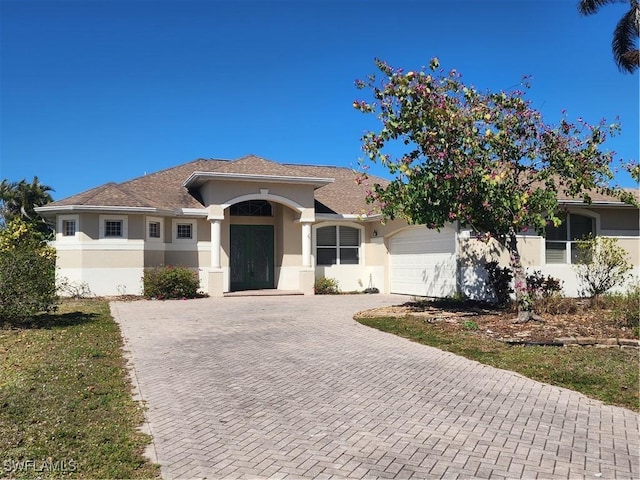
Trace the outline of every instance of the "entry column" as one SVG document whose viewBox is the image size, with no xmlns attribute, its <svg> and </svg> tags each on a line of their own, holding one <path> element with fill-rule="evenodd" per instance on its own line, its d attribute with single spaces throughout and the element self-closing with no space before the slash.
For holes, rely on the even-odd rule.
<svg viewBox="0 0 640 480">
<path fill-rule="evenodd" d="M 208 219 L 211 224 L 211 249 L 210 253 L 211 255 L 210 266 L 208 274 L 208 294 L 213 297 L 222 297 L 224 291 L 223 272 L 221 266 L 221 219 L 209 217 Z"/>
<path fill-rule="evenodd" d="M 211 267 L 215 269 L 221 269 L 221 257 L 220 253 L 221 243 L 221 221 L 217 219 L 210 219 L 211 225 Z"/>
<path fill-rule="evenodd" d="M 311 247 L 312 245 L 312 227 L 311 229 L 312 222 L 304 221 L 301 223 L 302 229 L 302 264 L 300 272 L 300 290 L 306 295 L 310 295 L 314 294 L 315 273 L 312 267 Z"/>
<path fill-rule="evenodd" d="M 305 221 L 302 225 L 302 264 L 303 268 L 311 268 L 311 223 Z"/>
</svg>

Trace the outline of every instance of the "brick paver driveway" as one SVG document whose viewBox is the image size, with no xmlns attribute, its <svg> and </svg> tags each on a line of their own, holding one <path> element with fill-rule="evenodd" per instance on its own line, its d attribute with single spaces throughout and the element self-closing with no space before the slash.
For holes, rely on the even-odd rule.
<svg viewBox="0 0 640 480">
<path fill-rule="evenodd" d="M 147 416 L 163 478 L 470 478 L 640 478 L 638 416 L 629 410 L 604 405 L 573 392 L 540 383 L 362 326 L 351 320 L 357 310 L 406 301 L 407 297 L 361 295 L 357 296 L 275 297 L 247 297 L 185 301 L 114 303 L 111 308 L 126 337 L 141 395 L 148 405 Z"/>
</svg>

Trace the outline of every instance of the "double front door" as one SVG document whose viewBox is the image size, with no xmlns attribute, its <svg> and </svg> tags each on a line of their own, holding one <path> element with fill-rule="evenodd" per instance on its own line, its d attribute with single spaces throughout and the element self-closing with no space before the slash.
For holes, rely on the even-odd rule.
<svg viewBox="0 0 640 480">
<path fill-rule="evenodd" d="M 230 291 L 274 288 L 274 227 L 270 225 L 230 225 Z"/>
</svg>

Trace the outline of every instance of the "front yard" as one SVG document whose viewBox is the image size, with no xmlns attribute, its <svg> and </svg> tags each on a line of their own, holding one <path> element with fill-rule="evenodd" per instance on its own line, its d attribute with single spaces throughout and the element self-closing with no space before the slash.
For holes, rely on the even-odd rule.
<svg viewBox="0 0 640 480">
<path fill-rule="evenodd" d="M 108 302 L 100 300 L 64 301 L 57 313 L 38 317 L 25 328 L 0 328 L 0 452 L 0 478 L 149 478 L 158 476 L 158 469 L 141 455 L 150 438 L 137 430 L 144 418 L 139 405 L 132 400 L 118 327 L 110 316 Z"/>
<path fill-rule="evenodd" d="M 0 477 L 17 478 L 146 478 L 159 476 L 158 468 L 141 455 L 150 438 L 137 430 L 143 419 L 140 405 L 132 400 L 119 330 L 110 315 L 108 304 L 105 300 L 64 301 L 57 313 L 36 318 L 32 324 L 22 328 L 1 328 L 0 336 Z M 575 390 L 602 401 L 640 412 L 638 370 L 639 348 L 562 347 L 510 345 L 498 339 L 512 338 L 533 342 L 551 340 L 559 336 L 627 337 L 637 339 L 637 330 L 610 323 L 600 311 L 548 316 L 546 322 L 514 325 L 510 314 L 439 305 L 410 303 L 400 306 L 366 312 L 356 318 L 361 323 L 497 367 L 515 371 L 533 379 Z"/>
</svg>

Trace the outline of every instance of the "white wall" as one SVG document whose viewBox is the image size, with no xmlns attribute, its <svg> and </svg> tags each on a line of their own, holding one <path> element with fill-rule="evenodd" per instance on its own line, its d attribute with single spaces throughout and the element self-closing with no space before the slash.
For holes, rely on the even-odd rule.
<svg viewBox="0 0 640 480">
<path fill-rule="evenodd" d="M 382 293 L 384 293 L 385 279 L 385 270 L 383 266 L 343 265 L 333 265 L 329 266 L 315 266 L 315 278 L 325 277 L 334 279 L 338 281 L 340 290 L 344 292 L 355 291 L 362 291 L 369 287 L 370 279 L 373 286 L 377 288 Z"/>
<path fill-rule="evenodd" d="M 138 295 L 142 295 L 142 286 L 143 268 L 139 267 L 127 268 L 106 268 L 58 268 L 56 271 L 56 277 L 58 286 L 66 282 L 72 289 L 76 289 L 85 287 L 88 288 L 87 294 L 91 296 L 111 296 L 127 294 Z M 63 296 L 68 296 L 72 295 L 72 290 L 59 292 Z"/>
</svg>

